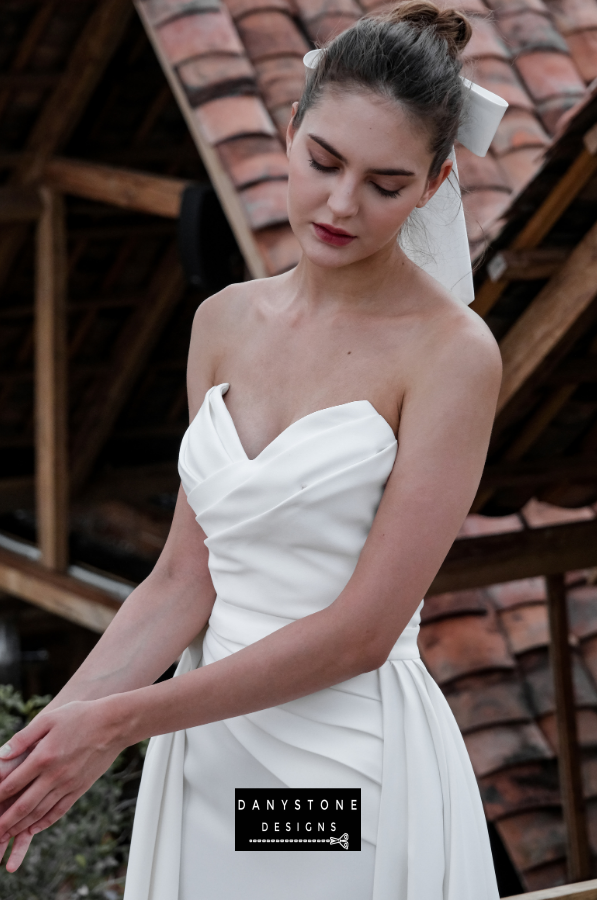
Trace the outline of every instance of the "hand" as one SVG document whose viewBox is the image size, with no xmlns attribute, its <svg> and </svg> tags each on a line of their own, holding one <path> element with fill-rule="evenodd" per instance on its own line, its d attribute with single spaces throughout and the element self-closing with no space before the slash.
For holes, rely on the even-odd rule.
<svg viewBox="0 0 597 900">
<path fill-rule="evenodd" d="M 3 747 L 2 760 L 14 763 L 22 757 L 22 761 L 0 784 L 0 848 L 5 847 L 12 836 L 20 837 L 13 847 L 15 858 L 13 871 L 24 857 L 33 834 L 40 832 L 58 820 L 74 803 L 109 767 L 126 745 L 118 734 L 108 715 L 109 705 L 107 699 L 96 701 L 74 701 L 53 710 L 40 713 L 32 722 L 10 739 L 8 753 Z"/>
<path fill-rule="evenodd" d="M 33 835 L 26 831 L 22 831 L 15 838 L 9 859 L 6 864 L 7 871 L 12 872 L 16 871 L 22 862 L 30 845 Z M 19 756 L 8 761 L 0 760 L 0 783 L 16 768 L 26 759 L 30 752 L 29 750 Z M 9 843 L 9 838 L 0 844 L 0 863 L 1 863 Z M 6 811 L 14 801 L 8 800 L 0 804 L 0 815 Z"/>
</svg>

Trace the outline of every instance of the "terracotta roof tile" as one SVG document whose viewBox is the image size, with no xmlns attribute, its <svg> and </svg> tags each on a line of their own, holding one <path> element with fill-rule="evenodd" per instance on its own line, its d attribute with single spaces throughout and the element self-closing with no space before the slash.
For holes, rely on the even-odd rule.
<svg viewBox="0 0 597 900">
<path fill-rule="evenodd" d="M 597 748 L 597 710 L 593 709 L 578 709 L 576 713 L 577 728 L 579 744 L 583 748 Z M 557 754 L 559 749 L 559 743 L 557 725 L 555 713 L 549 713 L 537 719 L 538 724 L 549 743 Z"/>
<path fill-rule="evenodd" d="M 279 136 L 284 140 L 286 133 L 288 124 L 290 120 L 292 112 L 292 103 L 287 104 L 274 108 L 270 111 L 272 118 L 275 123 Z"/>
<path fill-rule="evenodd" d="M 595 800 L 587 802 L 585 809 L 588 823 L 589 841 L 592 850 L 594 854 L 597 854 L 597 804 Z"/>
<path fill-rule="evenodd" d="M 565 833 L 563 819 L 559 810 L 544 809 L 519 814 L 500 820 L 496 825 L 501 837 L 505 841 L 514 863 L 518 869 L 524 871 L 539 865 L 565 857 L 566 851 Z"/>
<path fill-rule="evenodd" d="M 537 50 L 546 50 L 567 53 L 568 49 L 565 41 L 556 29 L 548 16 L 532 11 L 526 11 L 509 15 L 500 15 L 498 21 L 499 31 L 506 45 L 512 53 L 517 55 Z"/>
<path fill-rule="evenodd" d="M 468 60 L 489 57 L 505 60 L 509 60 L 510 54 L 506 45 L 489 19 L 482 17 L 478 17 L 472 20 L 473 30 L 472 36 L 464 51 L 462 58 Z"/>
<path fill-rule="evenodd" d="M 522 811 L 548 806 L 557 806 L 560 802 L 560 795 L 557 766 L 555 761 L 543 761 L 529 763 L 491 774 L 480 779 L 479 784 L 487 818 L 491 821 Z"/>
<path fill-rule="evenodd" d="M 464 591 L 433 595 L 425 599 L 421 617 L 422 622 L 426 623 L 455 615 L 470 614 L 487 615 L 487 600 L 482 590 L 467 590 Z"/>
<path fill-rule="evenodd" d="M 497 130 L 491 145 L 491 151 L 499 157 L 512 151 L 524 148 L 533 148 L 540 152 L 547 144 L 549 139 L 543 127 L 535 115 L 526 110 L 515 108 L 507 110 Z"/>
<path fill-rule="evenodd" d="M 243 54 L 244 50 L 233 23 L 225 7 L 218 11 L 213 11 L 180 17 L 157 28 L 157 36 L 171 64 L 176 65 L 186 60 L 205 54 L 220 53 Z"/>
<path fill-rule="evenodd" d="M 547 13 L 547 9 L 543 0 L 486 0 L 488 7 L 495 12 L 498 17 L 500 16 L 527 11 L 533 11 L 545 14 Z"/>
<path fill-rule="evenodd" d="M 545 114 L 542 114 L 539 105 L 552 98 L 561 99 L 562 111 L 566 108 L 565 103 L 575 103 L 583 96 L 585 88 L 584 84 L 570 57 L 563 53 L 547 51 L 538 51 L 519 56 L 516 61 L 516 67 L 533 100 L 537 103 L 540 115 L 548 130 L 554 130 L 545 123 Z"/>
<path fill-rule="evenodd" d="M 529 526 L 533 528 L 559 524 L 563 524 L 578 521 L 588 521 L 595 518 L 595 511 L 590 507 L 585 507 L 573 509 L 567 509 L 537 500 L 533 498 L 523 507 L 520 513 Z"/>
<path fill-rule="evenodd" d="M 552 887 L 566 884 L 569 881 L 567 873 L 566 861 L 563 858 L 554 862 L 539 866 L 525 872 L 523 878 L 527 891 L 537 891 Z"/>
<path fill-rule="evenodd" d="M 297 10 L 292 0 L 225 0 L 225 4 L 236 21 L 246 14 L 252 14 L 260 10 L 279 10 L 285 12 L 290 15 L 297 15 Z"/>
<path fill-rule="evenodd" d="M 546 604 L 531 603 L 501 612 L 501 622 L 506 631 L 511 652 L 515 655 L 537 647 L 548 646 L 550 641 L 548 617 Z"/>
<path fill-rule="evenodd" d="M 553 17 L 560 33 L 567 35 L 574 32 L 597 27 L 597 4 L 591 0 L 545 0 L 550 13 Z"/>
<path fill-rule="evenodd" d="M 154 25 L 162 24 L 171 19 L 191 14 L 197 12 L 202 12 L 208 10 L 219 10 L 221 3 L 217 0 L 147 0 L 144 4 L 145 12 L 151 24 Z"/>
<path fill-rule="evenodd" d="M 536 106 L 537 112 L 548 132 L 554 133 L 558 127 L 562 117 L 570 110 L 574 109 L 580 98 L 568 95 L 552 98 L 541 102 L 537 102 Z"/>
<path fill-rule="evenodd" d="M 255 237 L 266 264 L 269 274 L 275 274 L 286 271 L 296 265 L 301 255 L 300 247 L 296 238 L 289 225 L 283 225 L 275 227 L 264 229 L 256 233 Z"/>
<path fill-rule="evenodd" d="M 570 589 L 567 593 L 568 599 L 569 619 L 571 631 L 580 639 L 586 638 L 597 634 L 597 585 L 584 585 Z"/>
<path fill-rule="evenodd" d="M 458 537 L 473 536 L 506 533 L 522 530 L 523 526 L 517 514 L 502 516 L 487 516 L 476 514 L 469 514 L 461 527 Z"/>
<path fill-rule="evenodd" d="M 288 218 L 287 211 L 287 182 L 283 180 L 273 180 L 258 183 L 240 191 L 240 195 L 242 199 L 247 216 L 253 230 L 286 223 Z"/>
<path fill-rule="evenodd" d="M 538 716 L 553 712 L 555 707 L 553 676 L 547 649 L 538 649 L 526 653 L 518 658 L 518 663 L 526 683 L 531 701 Z M 574 652 L 572 658 L 574 687 L 577 706 L 597 706 L 597 689 L 594 682 L 589 676 L 578 654 Z"/>
<path fill-rule="evenodd" d="M 546 598 L 545 580 L 541 577 L 523 579 L 491 586 L 485 589 L 488 597 L 498 609 L 507 609 L 531 602 L 545 602 Z"/>
<path fill-rule="evenodd" d="M 583 786 L 583 792 L 585 799 L 597 797 L 597 757 L 593 754 L 588 754 L 584 753 L 581 763 Z"/>
<path fill-rule="evenodd" d="M 301 59 L 310 48 L 307 42 L 290 16 L 283 12 L 274 10 L 257 12 L 245 15 L 237 23 L 239 33 L 247 53 L 252 61 L 256 62 L 274 56 L 294 55 Z"/>
<path fill-rule="evenodd" d="M 534 105 L 516 72 L 509 63 L 503 60 L 489 57 L 471 62 L 463 66 L 463 73 L 469 78 L 488 90 L 496 93 L 508 102 L 511 107 L 525 109 L 530 112 L 534 112 Z"/>
<path fill-rule="evenodd" d="M 464 736 L 465 741 L 476 776 L 480 778 L 507 767 L 538 760 L 554 758 L 554 753 L 536 723 L 521 723 L 523 724 L 497 726 L 477 731 Z"/>
<path fill-rule="evenodd" d="M 362 10 L 356 0 L 296 0 L 296 4 L 301 18 L 306 22 L 308 22 L 326 15 L 343 15 L 347 16 L 351 19 L 362 16 Z"/>
<path fill-rule="evenodd" d="M 256 64 L 256 69 L 260 87 L 265 103 L 269 110 L 290 104 L 300 98 L 305 83 L 305 68 L 301 59 L 293 56 L 266 59 Z"/>
<path fill-rule="evenodd" d="M 469 193 L 463 193 L 463 202 L 467 231 L 470 241 L 476 241 L 483 240 L 486 235 L 486 227 L 503 213 L 509 202 L 510 192 L 488 189 L 486 190 L 476 190 Z"/>
<path fill-rule="evenodd" d="M 320 17 L 307 23 L 307 31 L 312 41 L 317 45 L 323 44 L 328 42 L 341 33 L 357 21 L 358 16 L 354 15 L 338 14 L 328 14 Z"/>
<path fill-rule="evenodd" d="M 575 33 L 567 35 L 566 40 L 575 64 L 584 80 L 588 82 L 592 81 L 597 75 L 597 28 L 589 30 L 579 31 Z"/>
<path fill-rule="evenodd" d="M 531 721 L 533 714 L 526 698 L 523 684 L 514 671 L 505 672 L 501 671 L 466 677 L 450 684 L 444 691 L 446 697 L 462 733 L 465 733 L 492 725 Z"/>
<path fill-rule="evenodd" d="M 432 675 L 439 684 L 443 684 L 453 679 L 476 672 L 501 668 L 509 669 L 514 667 L 514 661 L 508 650 L 504 637 L 499 628 L 494 616 L 467 615 L 431 622 L 420 629 L 419 646 L 425 663 Z"/>
<path fill-rule="evenodd" d="M 177 74 L 191 105 L 196 106 L 227 93 L 256 93 L 256 73 L 246 56 L 232 56 L 228 54 L 215 54 L 194 59 L 179 66 Z"/>
<path fill-rule="evenodd" d="M 273 179 L 286 178 L 288 173 L 288 159 L 275 139 L 240 138 L 220 145 L 219 154 L 235 186 L 239 189 L 258 182 Z M 258 140 L 271 141 L 271 147 L 265 146 L 262 152 L 254 152 L 253 147 Z"/>
<path fill-rule="evenodd" d="M 513 191 L 517 192 L 533 177 L 540 167 L 543 154 L 542 149 L 529 147 L 512 151 L 500 158 L 500 165 L 509 184 Z"/>
<path fill-rule="evenodd" d="M 597 682 L 597 636 L 582 640 L 580 648 L 584 662 L 593 679 Z"/>
<path fill-rule="evenodd" d="M 456 8 L 466 14 L 475 14 L 487 17 L 488 11 L 487 5 L 481 0 L 460 0 L 460 2 L 452 2 L 452 0 L 436 0 L 436 4 L 441 8 Z"/>
<path fill-rule="evenodd" d="M 463 190 L 468 191 L 480 189 L 491 189 L 509 191 L 509 187 L 499 166 L 495 159 L 489 154 L 484 157 L 477 156 L 459 144 L 456 151 L 460 183 Z"/>
<path fill-rule="evenodd" d="M 276 135 L 276 129 L 262 102 L 259 98 L 250 96 L 225 97 L 206 103 L 193 111 L 208 142 L 214 144 L 230 139 L 246 135 Z"/>
</svg>

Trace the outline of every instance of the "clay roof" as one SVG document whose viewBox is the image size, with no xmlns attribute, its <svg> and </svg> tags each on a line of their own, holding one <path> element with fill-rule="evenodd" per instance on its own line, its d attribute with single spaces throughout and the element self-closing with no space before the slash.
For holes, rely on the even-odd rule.
<svg viewBox="0 0 597 900">
<path fill-rule="evenodd" d="M 548 653 L 549 631 L 544 578 L 533 578 L 480 589 L 428 597 L 424 605 L 419 643 L 424 662 L 445 695 L 462 732 L 479 783 L 487 819 L 494 823 L 526 890 L 535 890 L 567 883 L 565 836 L 557 769 L 557 736 L 553 680 Z M 582 752 L 583 779 L 592 852 L 597 858 L 597 597 L 596 571 L 571 572 L 566 575 L 579 735 Z M 500 518 L 470 515 L 460 533 L 464 537 L 596 518 L 596 508 L 566 510 L 533 500 L 519 514 Z"/>
<path fill-rule="evenodd" d="M 303 54 L 314 46 L 323 44 L 365 14 L 384 8 L 384 4 L 352 0 L 136 0 L 168 75 L 182 87 L 191 112 L 239 193 L 267 271 L 272 273 L 293 265 L 298 250 L 286 223 L 284 182 L 286 171 L 282 144 L 292 101 L 299 97 L 304 81 Z M 477 158 L 461 146 L 457 152 L 472 254 L 477 255 L 483 245 L 483 228 L 502 213 L 512 197 L 537 170 L 542 153 L 562 116 L 584 96 L 587 84 L 597 76 L 597 7 L 593 0 L 528 0 L 464 0 L 458 5 L 473 21 L 473 37 L 465 52 L 464 73 L 482 86 L 503 96 L 510 104 L 486 158 Z"/>
</svg>

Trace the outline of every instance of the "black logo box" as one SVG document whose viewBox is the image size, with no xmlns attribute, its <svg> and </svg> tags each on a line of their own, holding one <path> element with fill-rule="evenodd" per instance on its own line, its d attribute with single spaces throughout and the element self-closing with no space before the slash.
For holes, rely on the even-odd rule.
<svg viewBox="0 0 597 900">
<path fill-rule="evenodd" d="M 361 789 L 339 789 L 235 788 L 235 850 L 270 851 L 278 850 L 343 852 L 361 850 Z"/>
</svg>

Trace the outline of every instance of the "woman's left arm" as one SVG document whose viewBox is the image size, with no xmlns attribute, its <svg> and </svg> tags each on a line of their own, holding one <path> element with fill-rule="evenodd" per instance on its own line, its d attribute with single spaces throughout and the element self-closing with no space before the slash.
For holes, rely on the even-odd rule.
<svg viewBox="0 0 597 900">
<path fill-rule="evenodd" d="M 329 607 L 289 624 L 224 659 L 168 681 L 90 701 L 74 701 L 40 716 L 11 739 L 9 759 L 33 748 L 26 760 L 0 784 L 0 803 L 22 792 L 0 817 L 0 843 L 26 829 L 35 834 L 56 821 L 108 767 L 123 748 L 145 738 L 240 715 L 292 701 L 381 666 L 435 577 L 474 499 L 483 469 L 500 385 L 501 367 L 498 348 L 483 323 L 470 320 L 470 331 L 439 341 L 435 351 L 412 370 L 402 404 L 397 457 L 373 524 L 355 570 L 345 589 Z"/>
</svg>

